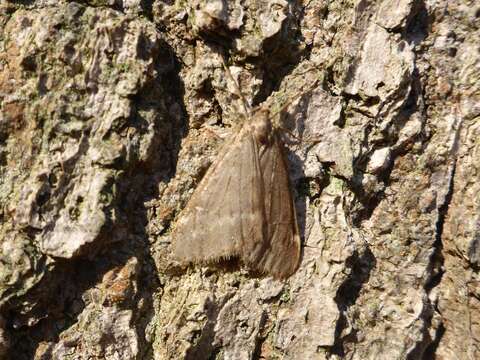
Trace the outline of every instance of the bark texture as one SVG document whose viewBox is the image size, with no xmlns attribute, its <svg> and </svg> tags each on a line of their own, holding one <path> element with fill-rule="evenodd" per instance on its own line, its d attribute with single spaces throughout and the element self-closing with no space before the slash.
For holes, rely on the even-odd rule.
<svg viewBox="0 0 480 360">
<path fill-rule="evenodd" d="M 479 359 L 480 351 L 480 5 L 474 0 L 291 1 L 281 0 L 84 0 L 1 0 L 0 5 L 0 357 L 10 359 Z M 264 103 L 274 112 L 289 104 L 275 121 L 296 136 L 287 141 L 289 170 L 303 245 L 300 269 L 285 282 L 257 276 L 234 260 L 209 266 L 182 267 L 172 258 L 171 233 L 180 212 L 224 143 L 240 125 L 240 103 L 233 84 L 225 75 L 224 62 L 252 106 Z"/>
</svg>

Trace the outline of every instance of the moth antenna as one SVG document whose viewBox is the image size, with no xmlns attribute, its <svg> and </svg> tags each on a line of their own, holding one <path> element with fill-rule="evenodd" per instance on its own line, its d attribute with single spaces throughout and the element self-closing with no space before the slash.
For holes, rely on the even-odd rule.
<svg viewBox="0 0 480 360">
<path fill-rule="evenodd" d="M 242 102 L 243 108 L 244 109 L 246 118 L 248 118 L 251 112 L 251 109 L 241 91 L 238 84 L 234 78 L 233 77 L 229 69 L 226 65 L 225 61 L 222 62 L 226 74 L 228 78 L 233 84 L 236 95 L 239 96 Z"/>
<path fill-rule="evenodd" d="M 319 79 L 317 79 L 312 85 L 308 87 L 308 89 L 297 94 L 288 99 L 286 103 L 278 110 L 270 115 L 269 118 L 271 120 L 276 116 L 286 110 L 292 103 L 305 94 L 313 90 L 317 85 L 319 81 Z"/>
</svg>

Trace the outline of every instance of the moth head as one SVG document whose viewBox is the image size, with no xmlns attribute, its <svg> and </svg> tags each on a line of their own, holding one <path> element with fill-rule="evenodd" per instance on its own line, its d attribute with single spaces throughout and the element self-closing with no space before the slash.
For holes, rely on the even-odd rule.
<svg viewBox="0 0 480 360">
<path fill-rule="evenodd" d="M 262 108 L 254 112 L 254 118 L 252 122 L 252 130 L 255 137 L 261 144 L 266 144 L 270 143 L 273 133 L 272 128 L 272 124 L 270 118 L 268 109 Z"/>
</svg>

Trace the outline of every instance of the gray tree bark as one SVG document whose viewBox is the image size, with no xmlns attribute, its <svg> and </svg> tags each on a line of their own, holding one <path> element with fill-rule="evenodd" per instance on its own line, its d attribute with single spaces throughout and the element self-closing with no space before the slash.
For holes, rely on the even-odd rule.
<svg viewBox="0 0 480 360">
<path fill-rule="evenodd" d="M 0 1 L 0 357 L 19 359 L 480 359 L 480 51 L 480 5 L 472 0 L 295 1 L 213 0 L 176 1 L 114 0 L 56 1 L 51 0 Z M 302 259 L 298 271 L 284 282 L 253 273 L 239 261 L 187 266 L 177 263 L 171 252 L 171 232 L 185 204 L 221 148 L 239 125 L 241 104 L 233 84 L 224 73 L 226 65 L 250 105 L 261 105 L 282 113 L 275 119 L 285 130 L 289 171 L 302 239 Z"/>
</svg>

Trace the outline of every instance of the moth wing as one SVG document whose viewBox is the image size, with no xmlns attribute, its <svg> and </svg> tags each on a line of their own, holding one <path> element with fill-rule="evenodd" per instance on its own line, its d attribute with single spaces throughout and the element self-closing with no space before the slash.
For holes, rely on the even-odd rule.
<svg viewBox="0 0 480 360">
<path fill-rule="evenodd" d="M 262 193 L 262 181 L 258 152 L 258 145 L 248 128 L 244 127 L 234 139 L 223 148 L 218 157 L 207 172 L 182 213 L 173 234 L 173 244 L 175 257 L 184 262 L 204 262 L 239 255 L 247 242 L 262 242 L 263 236 L 264 217 Z"/>
<path fill-rule="evenodd" d="M 294 204 L 291 194 L 287 166 L 278 134 L 274 132 L 272 144 L 260 150 L 260 163 L 263 180 L 263 191 L 266 231 L 266 236 L 262 243 L 257 243 L 255 247 L 243 254 L 244 260 L 258 270 L 269 274 L 277 278 L 285 278 L 291 275 L 298 267 L 300 259 L 300 239 Z"/>
</svg>

